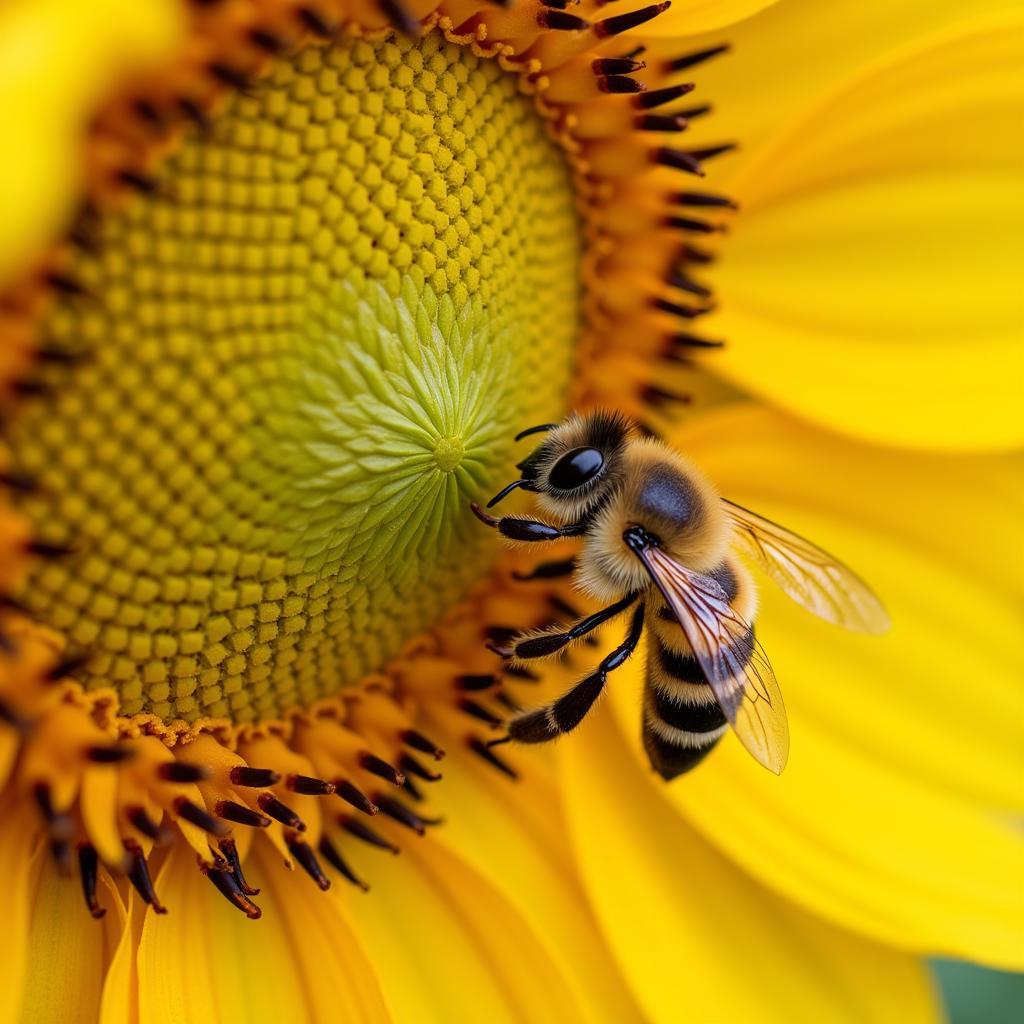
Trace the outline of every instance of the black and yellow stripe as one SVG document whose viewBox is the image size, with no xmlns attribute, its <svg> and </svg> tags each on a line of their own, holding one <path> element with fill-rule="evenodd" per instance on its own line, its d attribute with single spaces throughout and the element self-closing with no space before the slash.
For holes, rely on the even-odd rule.
<svg viewBox="0 0 1024 1024">
<path fill-rule="evenodd" d="M 653 600 L 648 614 L 649 638 L 643 714 L 643 744 L 652 766 L 664 779 L 669 780 L 692 769 L 704 759 L 728 728 L 728 723 L 702 670 L 672 612 L 662 600 Z M 732 605 L 747 604 L 748 599 L 738 575 L 726 561 L 709 574 L 723 587 Z M 746 665 L 754 646 L 754 634 L 752 629 L 737 644 L 737 663 Z"/>
</svg>

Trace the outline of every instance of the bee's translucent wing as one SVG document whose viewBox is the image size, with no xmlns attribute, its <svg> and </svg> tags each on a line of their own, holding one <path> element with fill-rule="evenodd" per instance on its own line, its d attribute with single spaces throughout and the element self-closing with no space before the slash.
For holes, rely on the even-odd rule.
<svg viewBox="0 0 1024 1024">
<path fill-rule="evenodd" d="M 721 499 L 733 524 L 739 550 L 759 563 L 788 596 L 806 609 L 825 620 L 854 631 L 878 634 L 888 630 L 890 621 L 884 606 L 866 583 L 849 568 L 819 547 L 773 522 L 727 500 Z"/>
<path fill-rule="evenodd" d="M 686 569 L 658 548 L 650 547 L 638 553 L 681 626 L 688 641 L 720 706 L 743 745 L 760 764 L 777 774 L 781 773 L 788 759 L 789 735 L 786 713 L 780 688 L 766 655 L 755 639 L 752 628 L 730 605 L 726 594 L 714 579 Z"/>
</svg>

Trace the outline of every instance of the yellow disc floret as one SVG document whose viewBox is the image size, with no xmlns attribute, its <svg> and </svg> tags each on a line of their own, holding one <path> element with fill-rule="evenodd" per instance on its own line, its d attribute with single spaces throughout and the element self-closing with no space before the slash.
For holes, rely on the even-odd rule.
<svg viewBox="0 0 1024 1024">
<path fill-rule="evenodd" d="M 566 162 L 511 74 L 434 34 L 416 42 L 343 40 L 284 58 L 161 166 L 155 191 L 96 221 L 71 267 L 86 294 L 61 299 L 42 326 L 49 346 L 83 358 L 74 367 L 49 368 L 49 396 L 28 406 L 9 434 L 10 465 L 39 479 L 39 490 L 18 500 L 44 541 L 72 547 L 70 557 L 38 567 L 17 595 L 36 619 L 61 631 L 88 660 L 76 674 L 86 686 L 114 686 L 124 715 L 148 711 L 165 720 L 224 716 L 241 723 L 281 715 L 375 671 L 477 579 L 491 544 L 467 523 L 467 503 L 509 475 L 515 429 L 560 413 L 578 319 L 578 234 Z"/>
</svg>

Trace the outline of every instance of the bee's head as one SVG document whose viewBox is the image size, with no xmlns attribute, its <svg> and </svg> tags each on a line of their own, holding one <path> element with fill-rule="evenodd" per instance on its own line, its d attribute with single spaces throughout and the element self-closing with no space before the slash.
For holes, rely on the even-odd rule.
<svg viewBox="0 0 1024 1024">
<path fill-rule="evenodd" d="M 563 522 L 577 521 L 581 516 L 597 507 L 616 486 L 621 476 L 622 455 L 632 432 L 630 423 L 618 413 L 595 411 L 584 415 L 574 414 L 561 424 L 551 427 L 544 441 L 518 466 L 522 475 L 518 486 L 539 493 L 539 505 L 546 513 Z"/>
</svg>

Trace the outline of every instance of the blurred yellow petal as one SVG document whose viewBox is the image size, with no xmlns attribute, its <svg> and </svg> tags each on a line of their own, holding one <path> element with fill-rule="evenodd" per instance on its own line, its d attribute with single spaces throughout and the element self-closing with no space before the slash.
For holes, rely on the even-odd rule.
<svg viewBox="0 0 1024 1024">
<path fill-rule="evenodd" d="M 519 756 L 507 755 L 522 777 L 514 782 L 460 750 L 453 750 L 442 766 L 445 778 L 437 793 L 446 818 L 442 839 L 495 887 L 514 894 L 517 908 L 571 985 L 582 1009 L 581 1020 L 626 1024 L 643 1018 L 602 938 L 577 875 L 559 794 L 545 758 L 532 750 Z"/>
<path fill-rule="evenodd" d="M 73 874 L 59 875 L 49 847 L 44 842 L 34 854 L 29 888 L 33 898 L 27 949 L 30 972 L 25 990 L 19 1019 L 26 1024 L 54 1021 L 94 1021 L 98 1016 L 105 973 L 124 932 L 125 911 L 119 895 L 105 879 L 99 888 L 99 898 L 107 913 L 101 921 L 95 920 L 83 906 L 80 881 Z M 70 913 L 72 907 L 80 912 Z"/>
<path fill-rule="evenodd" d="M 407 841 L 399 858 L 385 854 L 375 857 L 372 892 L 365 896 L 337 895 L 351 903 L 350 912 L 360 935 L 365 938 L 395 1021 L 422 1024 L 445 1024 L 461 1018 L 499 1024 L 527 1021 L 538 1024 L 585 1020 L 582 1008 L 545 945 L 524 920 L 521 910 L 449 848 L 441 831 L 426 839 Z"/>
<path fill-rule="evenodd" d="M 940 1019 L 925 969 L 914 959 L 827 924 L 768 891 L 716 851 L 671 806 L 664 793 L 630 757 L 624 739 L 605 709 L 598 709 L 579 736 L 560 745 L 568 807 L 583 875 L 607 934 L 652 1022 L 698 1021 L 829 1022 L 926 1022 Z"/>
<path fill-rule="evenodd" d="M 5 934 L 6 938 L 4 955 L 0 959 L 0 1021 L 16 1020 L 26 983 L 25 969 L 27 963 L 30 902 L 28 893 L 33 843 L 37 834 L 36 822 L 31 808 L 20 803 L 6 818 L 4 828 L 0 830 L 0 900 L 4 909 Z"/>
<path fill-rule="evenodd" d="M 686 41 L 685 48 L 697 49 L 726 42 L 732 47 L 728 55 L 702 65 L 693 75 L 696 86 L 695 98 L 715 104 L 713 118 L 693 123 L 688 133 L 700 141 L 727 138 L 740 142 L 739 152 L 716 159 L 705 166 L 711 182 L 725 177 L 756 154 L 761 145 L 835 89 L 837 85 L 883 57 L 969 17 L 1019 10 L 1021 0 L 972 0 L 969 7 L 960 0 L 794 0 L 785 0 L 724 31 L 715 28 L 705 37 Z M 653 50 L 669 56 L 681 51 L 677 40 L 652 40 Z"/>
<path fill-rule="evenodd" d="M 794 740 L 789 766 L 780 780 L 765 773 L 729 738 L 702 768 L 668 788 L 669 797 L 691 821 L 749 871 L 814 911 L 882 940 L 924 952 L 962 956 L 1010 967 L 1024 967 L 1023 837 L 1012 816 L 1021 808 L 1024 664 L 1019 643 L 1024 603 L 1020 578 L 1024 473 L 1018 460 L 1002 457 L 913 456 L 865 446 L 818 432 L 763 408 L 733 405 L 697 419 L 672 441 L 694 457 L 726 495 L 814 539 L 856 568 L 881 594 L 893 615 L 893 631 L 882 638 L 853 636 L 816 621 L 765 583 L 758 629 L 784 691 Z M 636 722 L 640 667 L 631 680 L 619 679 L 614 704 L 626 722 Z"/>
<path fill-rule="evenodd" d="M 666 12 L 643 27 L 643 34 L 655 38 L 677 38 L 721 29 L 747 18 L 775 4 L 778 0 L 672 0 L 671 6 Z M 623 5 L 622 10 L 644 7 L 646 3 L 633 1 L 630 5 Z"/>
<path fill-rule="evenodd" d="M 1024 17 L 1018 12 L 946 31 L 858 73 L 802 113 L 739 165 L 727 188 L 743 204 L 714 277 L 721 309 L 708 330 L 729 340 L 726 349 L 709 357 L 708 366 L 744 388 L 832 428 L 877 441 L 937 449 L 1002 449 L 1024 442 L 1024 419 L 1019 408 L 1019 382 L 1024 371 L 1024 294 L 1016 284 L 1018 241 L 1024 229 L 1024 134 L 1019 130 L 1024 98 Z"/>
<path fill-rule="evenodd" d="M 168 0 L 95 0 L 85 5 L 78 0 L 19 0 L 5 4 L 0 16 L 0 137 L 17 141 L 17 158 L 4 160 L 0 166 L 0 221 L 5 225 L 0 241 L 0 282 L 25 267 L 67 222 L 79 195 L 84 170 L 81 149 L 85 129 L 99 102 L 130 73 L 170 55 L 181 34 L 182 5 Z"/>
<path fill-rule="evenodd" d="M 156 890 L 170 910 L 167 915 L 147 914 L 138 951 L 139 1016 L 148 1024 L 233 1024 L 237 1021 L 274 1024 L 292 1020 L 349 1020 L 367 1024 L 388 1020 L 368 959 L 337 906 L 307 878 L 289 874 L 270 853 L 247 864 L 249 881 L 262 886 L 260 901 L 265 919 L 251 922 L 219 896 L 196 868 L 194 856 L 180 844 L 172 850 L 156 881 Z"/>
</svg>

